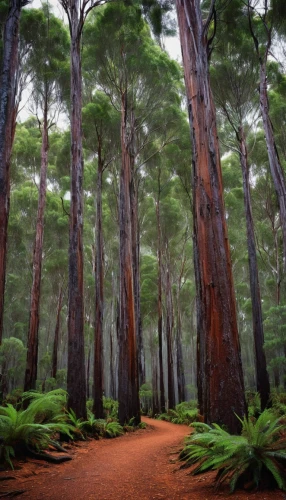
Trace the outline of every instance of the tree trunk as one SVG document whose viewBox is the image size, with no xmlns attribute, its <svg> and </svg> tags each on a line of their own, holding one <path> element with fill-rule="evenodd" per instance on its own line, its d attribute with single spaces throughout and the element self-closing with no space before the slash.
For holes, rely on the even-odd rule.
<svg viewBox="0 0 286 500">
<path fill-rule="evenodd" d="M 166 248 L 166 254 L 167 252 L 166 261 L 167 259 L 166 268 L 166 327 L 167 351 L 167 364 L 168 374 L 167 378 L 168 382 L 168 409 L 173 409 L 175 406 L 175 397 L 174 374 L 173 351 L 173 329 L 174 325 L 173 314 L 173 306 L 171 284 L 170 280 L 169 261 L 168 248 Z"/>
<path fill-rule="evenodd" d="M 239 147 L 240 153 L 240 160 L 242 171 L 244 195 L 244 205 L 246 217 L 248 256 L 249 265 L 250 285 L 252 308 L 253 329 L 255 353 L 256 385 L 261 398 L 261 409 L 265 409 L 269 402 L 270 392 L 270 387 L 265 354 L 264 349 L 264 338 L 262 312 L 261 306 L 260 291 L 255 241 L 254 228 L 251 203 L 249 179 L 249 169 L 247 155 L 247 147 L 243 127 L 241 126 L 238 132 Z"/>
<path fill-rule="evenodd" d="M 18 49 L 19 22 L 22 4 L 22 0 L 10 0 L 10 5 L 8 15 L 5 24 L 3 39 L 3 59 L 0 78 L 0 345 L 2 341 L 4 304 L 5 279 L 6 267 L 7 233 L 10 203 L 10 170 L 11 152 L 15 129 L 15 118 L 16 120 L 15 106 L 17 83 Z"/>
<path fill-rule="evenodd" d="M 128 150 L 130 138 L 128 137 L 127 126 L 127 94 L 126 91 L 122 93 L 121 114 L 121 137 L 122 159 L 120 178 L 120 205 L 119 209 L 120 239 L 120 295 L 119 328 L 119 367 L 118 376 L 119 422 L 122 425 L 134 417 L 134 424 L 140 423 L 140 409 L 138 379 L 138 364 L 136 340 L 136 331 L 135 308 L 132 263 L 132 228 L 130 198 L 131 168 L 130 161 L 130 155 Z"/>
<path fill-rule="evenodd" d="M 63 295 L 63 287 L 61 286 L 60 288 L 58 302 L 56 320 L 55 333 L 53 345 L 52 366 L 52 370 L 51 377 L 56 378 L 57 371 L 58 365 L 58 345 L 59 341 L 60 323 L 60 319 L 62 307 Z"/>
<path fill-rule="evenodd" d="M 264 128 L 267 147 L 270 170 L 278 200 L 283 242 L 283 261 L 284 271 L 286 268 L 286 189 L 284 172 L 280 160 L 275 141 L 272 124 L 270 119 L 267 86 L 267 77 L 266 66 L 267 60 L 265 56 L 264 59 L 260 61 L 260 84 L 259 88 L 260 92 L 260 107 Z"/>
<path fill-rule="evenodd" d="M 236 313 L 230 254 L 225 217 L 219 147 L 216 126 L 215 108 L 210 88 L 208 63 L 209 45 L 207 37 L 207 29 L 202 20 L 199 0 L 176 0 L 187 95 L 192 136 L 193 156 L 194 249 L 195 272 L 197 293 L 197 310 L 198 392 L 200 412 L 208 423 L 216 422 L 227 426 L 230 432 L 239 432 L 240 424 L 235 414 L 242 417 L 246 410 L 239 338 L 236 320 Z"/>
<path fill-rule="evenodd" d="M 102 213 L 102 186 L 103 164 L 101 153 L 101 141 L 98 137 L 98 167 L 97 182 L 96 205 L 96 258 L 95 281 L 96 285 L 95 296 L 95 327 L 94 350 L 94 374 L 93 397 L 94 401 L 93 408 L 94 414 L 96 418 L 104 418 L 103 401 L 103 306 L 103 267 L 104 263 L 103 246 Z"/>
<path fill-rule="evenodd" d="M 82 90 L 81 67 L 81 56 L 80 52 L 82 21 L 80 21 L 79 0 L 71 0 L 69 7 L 71 22 L 70 26 L 71 34 L 71 197 L 69 243 L 69 299 L 68 322 L 68 362 L 67 379 L 68 407 L 74 410 L 78 418 L 86 418 L 86 391 L 84 345 L 84 313 L 83 290 L 83 243 L 82 239 L 83 229 L 83 167 L 82 144 Z"/>
<path fill-rule="evenodd" d="M 185 385 L 184 363 L 183 362 L 182 339 L 181 316 L 179 301 L 178 297 L 177 304 L 177 321 L 176 344 L 177 366 L 178 395 L 179 403 L 180 403 L 186 400 Z"/>
<path fill-rule="evenodd" d="M 160 409 L 161 413 L 165 413 L 165 391 L 164 382 L 163 359 L 163 324 L 162 301 L 162 260 L 161 237 L 160 210 L 160 204 L 161 178 L 160 180 L 161 172 L 160 168 L 159 166 L 158 175 L 158 197 L 156 201 L 156 210 L 157 232 L 157 250 L 158 272 L 158 299 L 157 303 L 158 311 L 158 333 L 159 355 L 159 374 L 160 394 L 159 398 L 160 402 Z"/>
<path fill-rule="evenodd" d="M 133 270 L 134 294 L 135 308 L 136 333 L 138 356 L 138 370 L 139 388 L 145 381 L 145 365 L 144 352 L 143 337 L 141 317 L 140 298 L 140 237 L 139 232 L 138 209 L 138 184 L 135 177 L 134 166 L 134 161 L 131 164 L 131 172 L 130 199 L 131 207 L 132 229 L 132 248 Z"/>
<path fill-rule="evenodd" d="M 44 234 L 44 216 L 46 200 L 46 192 L 49 142 L 48 141 L 48 113 L 47 96 L 45 99 L 42 134 L 41 161 L 40 181 L 39 192 L 36 230 L 33 257 L 33 278 L 31 292 L 28 336 L 26 369 L 25 374 L 24 391 L 28 391 L 36 388 L 38 356 L 38 342 L 39 326 L 40 300 L 42 265 L 43 242 Z"/>
</svg>

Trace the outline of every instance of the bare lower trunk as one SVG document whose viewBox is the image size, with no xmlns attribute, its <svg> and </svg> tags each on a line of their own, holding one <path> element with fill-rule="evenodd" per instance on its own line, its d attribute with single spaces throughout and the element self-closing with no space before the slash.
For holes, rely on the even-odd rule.
<svg viewBox="0 0 286 500">
<path fill-rule="evenodd" d="M 17 80 L 19 22 L 22 4 L 21 0 L 10 0 L 10 6 L 4 29 L 3 41 L 4 45 L 3 50 L 3 59 L 0 78 L 0 345 L 2 341 L 4 305 L 7 239 L 7 233 L 10 202 L 10 170 L 11 152 L 15 128 L 15 107 Z"/>
<path fill-rule="evenodd" d="M 167 362 L 168 374 L 167 378 L 168 382 L 168 409 L 171 409 L 175 407 L 175 398 L 174 375 L 173 350 L 173 329 L 174 325 L 173 314 L 173 309 L 172 294 L 170 278 L 169 265 L 169 258 L 167 258 L 166 279 L 166 328 L 167 350 Z"/>
<path fill-rule="evenodd" d="M 94 389 L 93 393 L 94 403 L 93 410 L 96 418 L 104 418 L 103 401 L 103 265 L 104 261 L 103 250 L 102 212 L 102 183 L 103 167 L 101 155 L 101 144 L 99 140 L 98 155 L 98 174 L 97 178 L 96 209 L 96 237 L 97 241 L 96 248 L 96 267 L 95 278 L 96 282 L 95 305 L 95 331 L 94 354 Z"/>
<path fill-rule="evenodd" d="M 181 313 L 179 303 L 179 297 L 177 303 L 177 321 L 176 344 L 177 366 L 178 395 L 179 403 L 180 403 L 186 400 L 185 385 L 184 363 L 183 362 L 182 338 L 181 317 Z"/>
<path fill-rule="evenodd" d="M 160 210 L 160 189 L 161 191 L 160 182 L 160 168 L 159 166 L 158 177 L 158 198 L 156 201 L 156 209 L 157 231 L 157 250 L 158 272 L 158 298 L 157 302 L 158 312 L 158 336 L 159 358 L 159 375 L 160 393 L 159 397 L 160 405 L 160 409 L 161 413 L 165 413 L 165 391 L 164 382 L 163 359 L 163 324 L 162 301 L 162 260 L 161 237 Z"/>
<path fill-rule="evenodd" d="M 132 262 L 132 229 L 130 199 L 130 187 L 131 179 L 130 156 L 128 150 L 129 140 L 127 129 L 127 95 L 125 91 L 122 95 L 121 124 L 121 137 L 122 159 L 120 178 L 120 208 L 119 212 L 120 234 L 120 301 L 119 324 L 119 368 L 118 377 L 119 421 L 122 425 L 127 422 L 134 417 L 134 423 L 140 423 L 140 410 L 138 378 L 136 335 L 135 305 L 134 296 Z"/>
<path fill-rule="evenodd" d="M 58 345 L 59 341 L 60 323 L 60 319 L 62 307 L 63 295 L 63 289 L 61 285 L 60 289 L 58 301 L 56 320 L 55 333 L 53 345 L 52 367 L 52 371 L 51 376 L 56 379 L 57 370 L 58 366 Z"/>
<path fill-rule="evenodd" d="M 86 418 L 86 391 L 84 345 L 84 313 L 83 290 L 83 243 L 82 239 L 83 229 L 83 167 L 82 144 L 82 118 L 81 114 L 82 104 L 82 90 L 80 49 L 81 35 L 79 16 L 79 0 L 73 0 L 70 8 L 71 22 L 71 197 L 69 243 L 69 299 L 68 322 L 68 364 L 67 377 L 68 407 L 73 409 L 78 417 Z"/>
<path fill-rule="evenodd" d="M 42 135 L 41 162 L 40 182 L 39 191 L 37 219 L 33 258 L 33 278 L 31 292 L 30 306 L 29 325 L 27 349 L 27 356 L 25 376 L 24 387 L 24 391 L 28 391 L 32 389 L 36 389 L 38 354 L 39 315 L 40 313 L 40 300 L 42 265 L 43 242 L 44 232 L 44 216 L 46 200 L 46 191 L 49 143 L 48 145 L 47 99 L 45 103 L 44 113 Z"/>
<path fill-rule="evenodd" d="M 208 65 L 208 45 L 207 34 L 202 21 L 199 0 L 176 0 L 181 43 L 193 147 L 194 252 L 195 270 L 197 294 L 198 370 L 198 385 L 199 407 L 207 423 L 215 422 L 226 425 L 230 432 L 239 432 L 240 423 L 234 413 L 242 417 L 246 410 L 243 377 L 240 352 L 230 254 L 225 217 L 220 159 L 214 104 L 210 89 Z"/>
<path fill-rule="evenodd" d="M 254 229 L 251 203 L 249 179 L 249 168 L 247 158 L 247 148 L 243 128 L 241 127 L 238 133 L 240 152 L 240 160 L 243 178 L 244 198 L 244 204 L 246 217 L 247 237 L 249 268 L 252 309 L 253 329 L 255 352 L 256 386 L 261 398 L 261 406 L 264 410 L 269 403 L 270 391 L 269 377 L 267 372 L 266 359 L 264 349 L 264 338 L 262 312 L 260 294 L 260 290 L 256 252 Z"/>
<path fill-rule="evenodd" d="M 138 186 L 135 178 L 134 165 L 132 165 L 132 179 L 130 189 L 131 217 L 132 215 L 132 248 L 133 270 L 134 291 L 135 309 L 136 333 L 138 356 L 138 370 L 139 388 L 145 381 L 145 365 L 144 352 L 143 337 L 141 317 L 140 298 L 140 239 L 139 232 L 138 209 Z"/>
</svg>

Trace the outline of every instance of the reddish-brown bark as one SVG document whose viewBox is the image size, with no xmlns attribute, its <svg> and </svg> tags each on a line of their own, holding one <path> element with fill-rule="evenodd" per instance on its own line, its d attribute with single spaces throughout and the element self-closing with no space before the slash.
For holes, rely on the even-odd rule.
<svg viewBox="0 0 286 500">
<path fill-rule="evenodd" d="M 121 98 L 121 137 L 122 159 L 120 177 L 120 192 L 119 213 L 120 235 L 120 281 L 119 330 L 118 334 L 119 346 L 118 396 L 119 404 L 119 410 L 118 414 L 120 423 L 124 424 L 134 417 L 134 423 L 140 422 L 139 387 L 138 384 L 138 361 L 137 354 L 134 288 L 132 265 L 132 227 L 130 197 L 131 167 L 131 156 L 128 150 L 130 142 L 130 138 L 128 134 L 127 126 L 128 114 L 127 92 L 123 91 Z"/>
<path fill-rule="evenodd" d="M 33 257 L 33 276 L 30 303 L 29 324 L 27 348 L 27 355 L 25 375 L 24 386 L 25 391 L 36 389 L 38 354 L 38 340 L 39 324 L 40 302 L 41 275 L 42 273 L 42 258 L 44 231 L 44 215 L 46 200 L 46 187 L 47 179 L 48 157 L 49 142 L 48 141 L 48 118 L 47 120 L 48 109 L 46 100 L 45 102 L 44 111 L 42 133 L 41 160 L 40 180 L 38 204 L 36 230 Z"/>
<path fill-rule="evenodd" d="M 263 323 L 261 303 L 257 261 L 253 219 L 251 202 L 249 178 L 249 170 L 247 148 L 243 127 L 241 126 L 237 133 L 237 137 L 239 142 L 240 160 L 243 178 L 244 204 L 246 217 L 247 239 L 249 267 L 250 285 L 252 308 L 253 329 L 255 352 L 256 386 L 261 398 L 261 406 L 263 410 L 269 402 L 270 392 L 270 387 L 265 355 L 264 348 L 264 340 Z"/>
<path fill-rule="evenodd" d="M 0 345 L 2 340 L 4 305 L 5 278 L 6 268 L 7 233 L 10 202 L 10 168 L 11 152 L 15 130 L 16 118 L 15 106 L 17 83 L 19 21 L 23 2 L 20 0 L 10 0 L 9 10 L 4 29 L 3 42 L 4 43 L 2 65 L 0 79 Z"/>
<path fill-rule="evenodd" d="M 222 180 L 214 104 L 210 88 L 208 63 L 209 47 L 207 32 L 211 15 L 204 24 L 202 20 L 199 0 L 176 0 L 177 10 L 184 69 L 193 147 L 193 192 L 194 214 L 194 258 L 197 293 L 198 371 L 198 392 L 200 411 L 208 423 L 217 422 L 226 425 L 232 433 L 239 430 L 239 423 L 235 414 L 242 416 L 245 412 L 244 386 L 240 352 L 230 254 L 224 211 Z"/>
<path fill-rule="evenodd" d="M 101 151 L 101 139 L 98 135 L 98 168 L 97 179 L 96 202 L 96 250 L 95 295 L 95 330 L 94 353 L 94 374 L 93 397 L 94 401 L 93 408 L 94 414 L 96 418 L 104 418 L 103 401 L 103 299 L 103 267 L 104 263 L 103 246 L 102 213 L 102 187 L 103 161 Z"/>
</svg>

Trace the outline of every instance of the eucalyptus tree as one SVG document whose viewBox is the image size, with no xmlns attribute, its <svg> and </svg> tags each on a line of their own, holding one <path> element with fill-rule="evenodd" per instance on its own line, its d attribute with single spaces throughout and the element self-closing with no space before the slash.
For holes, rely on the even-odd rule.
<svg viewBox="0 0 286 500">
<path fill-rule="evenodd" d="M 96 192 L 95 196 L 96 202 L 96 218 L 95 227 L 96 241 L 95 250 L 96 254 L 95 259 L 95 316 L 94 321 L 95 325 L 94 336 L 94 366 L 93 389 L 93 399 L 94 403 L 93 410 L 96 418 L 104 418 L 103 403 L 104 384 L 103 381 L 104 364 L 103 355 L 103 325 L 104 303 L 104 251 L 103 228 L 102 196 L 103 184 L 103 175 L 109 165 L 116 157 L 119 144 L 119 132 L 120 116 L 111 104 L 109 99 L 103 92 L 97 92 L 83 110 L 83 128 L 86 144 L 97 160 L 97 169 Z"/>
<path fill-rule="evenodd" d="M 10 171 L 11 153 L 15 131 L 16 117 L 16 112 L 15 105 L 17 89 L 18 50 L 19 38 L 19 23 L 22 7 L 28 3 L 26 0 L 10 0 L 8 13 L 5 21 L 3 39 L 3 49 L 0 79 L 0 344 L 2 340 L 4 301 L 5 278 L 6 264 L 7 238 L 7 234 L 10 200 Z"/>
<path fill-rule="evenodd" d="M 83 28 L 88 14 L 91 10 L 105 3 L 107 3 L 103 0 L 60 0 L 67 15 L 70 34 L 71 90 L 70 96 L 71 100 L 71 178 L 70 193 L 71 197 L 70 218 L 69 269 L 69 294 L 68 333 L 68 364 L 67 387 L 69 396 L 68 404 L 79 417 L 86 417 L 86 391 L 84 349 L 84 312 L 83 289 L 83 244 L 82 240 L 83 222 L 83 194 L 82 190 L 83 174 L 82 125 L 82 82 L 81 59 L 81 45 Z"/>
<path fill-rule="evenodd" d="M 270 387 L 266 364 L 266 359 L 264 351 L 264 343 L 263 322 L 255 237 L 251 198 L 250 179 L 250 168 L 248 156 L 247 134 L 249 127 L 248 123 L 250 118 L 254 121 L 257 114 L 257 103 L 253 98 L 256 92 L 258 72 L 249 42 L 244 34 L 242 23 L 240 23 L 241 36 L 237 43 L 230 43 L 227 47 L 222 46 L 213 63 L 211 82 L 217 107 L 228 121 L 234 134 L 233 141 L 228 141 L 229 147 L 238 152 L 243 180 L 244 204 L 246 223 L 249 270 L 250 288 L 252 308 L 252 317 L 255 354 L 256 384 L 257 390 L 260 394 L 262 409 L 266 407 L 269 402 L 270 392 Z"/>
<path fill-rule="evenodd" d="M 209 81 L 209 59 L 212 41 L 215 34 L 215 0 L 211 2 L 209 13 L 203 22 L 199 0 L 177 0 L 176 4 L 180 34 L 188 107 L 192 137 L 193 159 L 194 257 L 197 294 L 198 367 L 198 395 L 200 411 L 207 422 L 219 422 L 225 424 L 233 433 L 239 429 L 239 423 L 234 413 L 241 417 L 245 412 L 244 386 L 237 323 L 233 281 L 223 199 L 223 193 L 219 146 L 217 137 L 215 109 Z"/>
<path fill-rule="evenodd" d="M 42 265 L 43 240 L 44 236 L 44 215 L 45 211 L 49 142 L 49 130 L 54 124 L 55 113 L 60 105 L 59 101 L 60 93 L 60 80 L 64 72 L 64 66 L 67 60 L 68 42 L 67 32 L 63 27 L 61 21 L 50 13 L 49 6 L 45 6 L 40 13 L 40 20 L 36 11 L 40 36 L 30 52 L 26 67 L 31 72 L 33 89 L 32 94 L 35 105 L 37 117 L 42 136 L 40 177 L 36 230 L 33 255 L 33 278 L 31 291 L 27 355 L 27 362 L 24 386 L 25 391 L 36 388 L 38 353 L 38 336 L 40 316 L 40 300 Z"/>
<path fill-rule="evenodd" d="M 259 92 L 260 108 L 266 140 L 270 170 L 274 185 L 278 201 L 283 242 L 283 262 L 285 270 L 286 268 L 286 187 L 284 170 L 280 160 L 278 150 L 276 144 L 274 131 L 270 116 L 268 93 L 267 72 L 267 64 L 271 51 L 274 34 L 277 6 L 282 11 L 279 5 L 282 2 L 272 2 L 269 0 L 265 0 L 262 7 L 252 0 L 248 0 L 248 12 L 250 33 L 253 39 L 254 45 L 259 63 L 260 72 L 259 87 Z M 285 11 L 284 13 L 284 21 L 285 19 Z"/>
<path fill-rule="evenodd" d="M 179 80 L 180 74 L 176 64 L 169 61 L 167 56 L 155 45 L 150 36 L 148 28 L 142 19 L 140 9 L 118 3 L 107 6 L 95 19 L 94 25 L 87 26 L 85 33 L 85 45 L 87 49 L 85 66 L 90 75 L 109 96 L 113 105 L 121 113 L 121 150 L 122 156 L 120 176 L 119 218 L 120 234 L 120 284 L 119 347 L 120 351 L 119 362 L 119 414 L 121 423 L 133 417 L 139 418 L 137 350 L 141 351 L 140 314 L 138 214 L 138 188 L 140 180 L 140 168 L 149 160 L 148 151 L 156 136 L 159 145 L 151 155 L 156 154 L 169 139 L 165 124 L 154 122 L 154 115 L 160 107 L 171 101 L 171 96 L 176 99 L 175 94 L 168 90 L 169 79 Z M 113 37 L 108 36 L 113 31 Z"/>
</svg>

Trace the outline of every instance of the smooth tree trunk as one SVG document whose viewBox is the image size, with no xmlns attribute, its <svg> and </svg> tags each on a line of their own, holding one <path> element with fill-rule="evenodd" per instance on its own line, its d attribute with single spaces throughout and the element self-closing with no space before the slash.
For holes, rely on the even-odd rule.
<svg viewBox="0 0 286 500">
<path fill-rule="evenodd" d="M 52 368 L 51 377 L 56 378 L 58 366 L 58 348 L 59 342 L 60 324 L 60 320 L 62 307 L 63 299 L 63 287 L 61 286 L 60 288 L 57 307 L 55 333 L 53 345 L 52 364 Z"/>
<path fill-rule="evenodd" d="M 240 156 L 240 161 L 242 170 L 244 197 L 244 205 L 246 217 L 248 256 L 249 266 L 250 286 L 252 309 L 253 328 L 255 355 L 256 383 L 257 389 L 260 395 L 261 401 L 261 408 L 264 410 L 269 403 L 270 393 L 269 375 L 268 377 L 266 358 L 264 350 L 264 340 L 263 323 L 261 303 L 257 261 L 254 228 L 251 202 L 249 178 L 249 169 L 247 153 L 247 147 L 243 127 L 241 126 L 238 132 L 238 136 Z"/>
<path fill-rule="evenodd" d="M 36 388 L 38 357 L 39 324 L 40 316 L 41 281 L 42 269 L 43 240 L 44 236 L 44 216 L 46 201 L 46 189 L 47 179 L 48 157 L 49 144 L 48 137 L 48 109 L 47 100 L 45 100 L 42 133 L 41 163 L 39 193 L 36 229 L 33 257 L 33 273 L 31 293 L 30 303 L 29 324 L 27 348 L 27 354 L 24 387 L 24 391 L 35 390 Z"/>
<path fill-rule="evenodd" d="M 260 57 L 260 84 L 259 88 L 260 94 L 260 109 L 262 117 L 266 141 L 269 162 L 270 170 L 278 200 L 283 243 L 283 260 L 284 270 L 286 267 L 286 188 L 284 171 L 281 163 L 275 141 L 273 128 L 269 113 L 269 107 L 267 85 L 267 73 L 266 68 L 267 60 L 265 57 L 262 61 Z"/>
<path fill-rule="evenodd" d="M 210 88 L 208 59 L 209 53 L 209 42 L 207 38 L 207 30 L 211 15 L 203 24 L 199 0 L 176 0 L 179 27 L 192 139 L 193 161 L 194 245 L 194 256 L 197 297 L 197 354 L 198 370 L 197 374 L 199 409 L 207 423 L 217 422 L 226 426 L 231 433 L 239 432 L 240 424 L 236 415 L 242 417 L 246 411 L 243 376 L 238 332 L 236 318 L 236 312 L 230 253 L 225 216 L 220 158 L 214 103 Z"/>
<path fill-rule="evenodd" d="M 181 317 L 181 313 L 179 303 L 179 298 L 177 304 L 177 320 L 176 343 L 176 349 L 177 371 L 178 395 L 179 403 L 186 401 L 185 381 L 184 366 L 183 358 L 182 341 L 182 334 Z"/>
<path fill-rule="evenodd" d="M 130 140 L 127 127 L 127 122 L 128 118 L 127 113 L 128 108 L 127 97 L 127 92 L 123 91 L 121 98 L 121 137 L 122 159 L 120 175 L 120 190 L 119 213 L 120 237 L 120 254 L 119 258 L 120 262 L 119 329 L 118 333 L 119 347 L 118 393 L 119 406 L 118 415 L 121 426 L 133 419 L 134 424 L 140 423 L 140 410 L 138 376 L 138 364 L 136 334 L 135 304 L 133 274 L 132 265 L 132 220 L 130 198 L 131 170 L 129 146 Z"/>
<path fill-rule="evenodd" d="M 103 288 L 104 271 L 103 268 L 104 264 L 103 241 L 102 214 L 102 187 L 103 165 L 101 150 L 101 141 L 98 137 L 98 168 L 97 179 L 96 202 L 96 258 L 95 281 L 95 326 L 94 349 L 94 373 L 93 396 L 93 411 L 96 418 L 104 418 L 103 399 L 103 309 L 104 305 Z"/>
<path fill-rule="evenodd" d="M 139 388 L 145 381 L 145 364 L 144 353 L 143 336 L 141 316 L 140 297 L 140 236 L 139 231 L 138 208 L 138 183 L 135 177 L 134 162 L 131 163 L 131 172 L 130 199 L 131 208 L 132 228 L 132 248 L 133 270 L 134 294 L 135 308 L 136 333 L 138 356 L 138 370 Z"/>
<path fill-rule="evenodd" d="M 158 196 L 156 202 L 156 210 L 157 232 L 157 252 L 158 274 L 158 297 L 157 301 L 158 317 L 158 337 L 159 359 L 159 385 L 160 389 L 159 394 L 160 409 L 161 413 L 165 413 L 165 392 L 164 381 L 163 358 L 163 320 L 162 297 L 162 253 L 161 232 L 160 209 L 161 176 L 161 171 L 159 166 L 158 175 Z"/>
<path fill-rule="evenodd" d="M 79 6 L 79 0 L 71 0 L 69 7 L 71 44 L 71 173 L 71 195 L 69 241 L 69 297 L 68 320 L 68 360 L 67 379 L 68 407 L 74 410 L 78 418 L 86 418 L 86 386 L 84 344 L 84 311 L 83 288 L 83 166 L 82 139 L 82 89 L 81 66 L 81 33 L 83 21 L 80 17 Z"/>
<path fill-rule="evenodd" d="M 17 87 L 18 52 L 19 24 L 21 10 L 23 3 L 21 0 L 10 0 L 9 12 L 5 24 L 3 38 L 3 56 L 0 80 L 0 345 L 2 341 L 3 324 L 6 263 L 7 241 L 7 235 L 10 201 L 10 171 L 11 153 L 15 129 L 16 117 L 15 106 Z"/>
<path fill-rule="evenodd" d="M 173 305 L 171 285 L 169 265 L 169 257 L 167 254 L 167 260 L 165 276 L 166 275 L 166 286 L 165 290 L 166 300 L 166 329 L 167 351 L 167 365 L 168 395 L 168 409 L 173 409 L 175 406 L 175 395 L 174 372 L 174 362 L 173 349 L 174 341 L 173 337 L 174 319 Z M 165 252 L 168 253 L 168 247 Z"/>
</svg>

